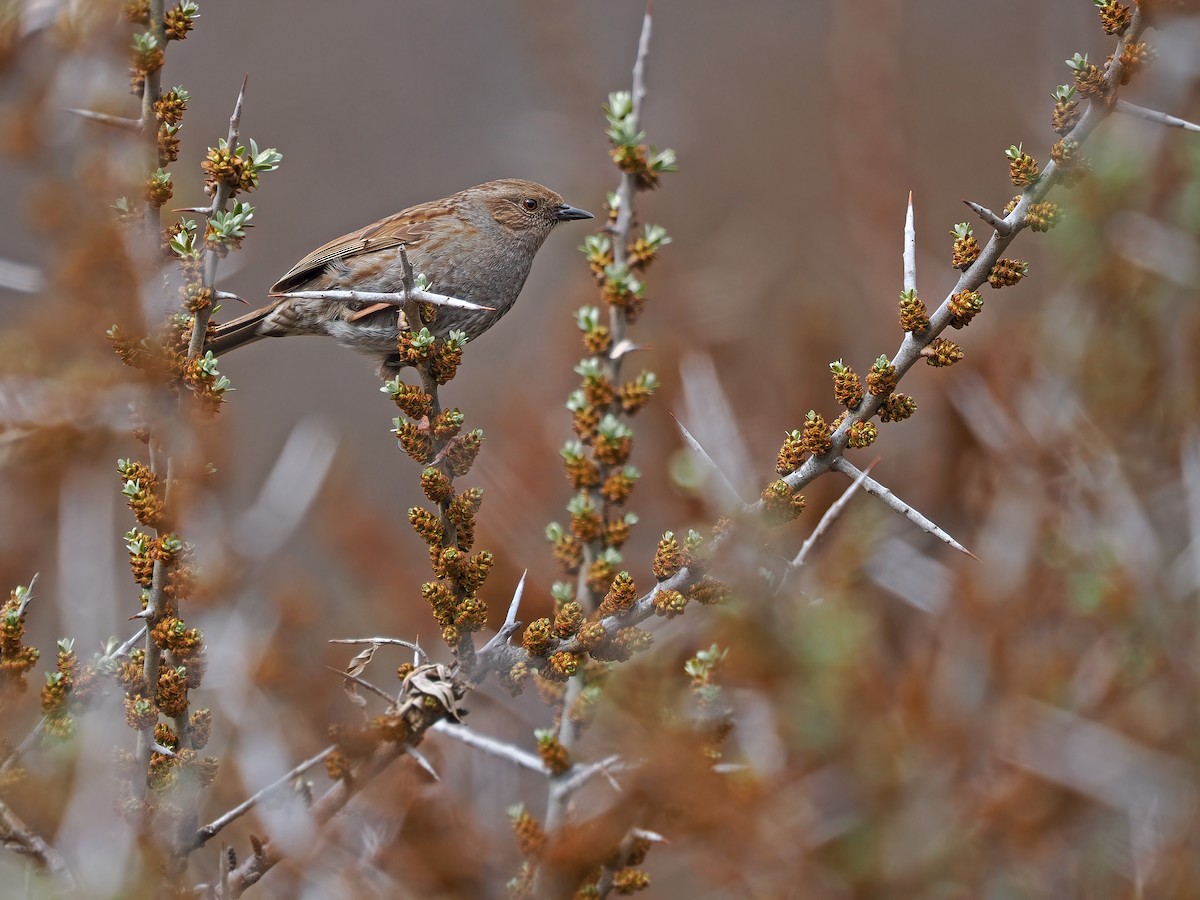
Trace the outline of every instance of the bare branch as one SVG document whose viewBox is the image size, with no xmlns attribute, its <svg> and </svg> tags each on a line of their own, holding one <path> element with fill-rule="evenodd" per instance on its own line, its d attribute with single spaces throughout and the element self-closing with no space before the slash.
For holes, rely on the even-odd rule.
<svg viewBox="0 0 1200 900">
<path fill-rule="evenodd" d="M 396 638 L 380 637 L 349 639 L 330 639 L 328 643 L 353 645 L 366 644 L 393 645 L 400 646 L 414 651 L 424 659 L 428 659 L 426 652 L 416 643 Z"/>
<path fill-rule="evenodd" d="M 433 725 L 432 729 L 474 748 L 482 750 L 490 754 L 542 775 L 549 775 L 549 771 L 538 756 L 519 747 L 476 732 L 467 726 L 444 720 Z"/>
<path fill-rule="evenodd" d="M 397 703 L 395 699 L 380 688 L 358 676 L 332 666 L 323 667 L 345 679 L 352 682 L 366 689 L 377 696 L 383 699 L 391 706 Z"/>
<path fill-rule="evenodd" d="M 820 538 L 824 535 L 847 506 L 851 498 L 868 478 L 870 472 L 879 461 L 878 457 L 856 477 L 854 481 L 826 511 L 789 565 L 788 569 L 784 574 L 784 581 L 790 571 L 801 568 L 805 563 L 807 556 Z M 783 580 L 781 580 L 777 594 L 783 585 Z"/>
<path fill-rule="evenodd" d="M 72 887 L 75 883 L 75 878 L 63 857 L 39 835 L 26 825 L 4 802 L 0 800 L 0 844 L 33 860 L 36 865 Z"/>
<path fill-rule="evenodd" d="M 622 771 L 629 767 L 619 755 L 614 754 L 596 762 L 585 765 L 572 766 L 565 774 L 564 778 L 556 784 L 554 790 L 564 797 L 568 796 L 581 788 L 590 780 L 598 774 L 609 774 Z"/>
<path fill-rule="evenodd" d="M 298 765 L 275 781 L 257 792 L 245 801 L 198 830 L 193 847 L 197 848 L 203 845 L 226 826 L 251 810 L 273 792 L 294 780 L 323 761 L 336 748 L 332 745 Z"/>
</svg>

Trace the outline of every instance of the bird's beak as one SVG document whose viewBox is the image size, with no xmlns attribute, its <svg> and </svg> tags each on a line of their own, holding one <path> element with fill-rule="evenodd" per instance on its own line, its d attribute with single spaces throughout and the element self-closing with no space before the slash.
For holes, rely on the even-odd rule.
<svg viewBox="0 0 1200 900">
<path fill-rule="evenodd" d="M 564 221 L 588 219 L 594 218 L 591 213 L 581 209 L 573 207 L 564 203 L 558 207 L 555 217 L 557 221 Z"/>
</svg>

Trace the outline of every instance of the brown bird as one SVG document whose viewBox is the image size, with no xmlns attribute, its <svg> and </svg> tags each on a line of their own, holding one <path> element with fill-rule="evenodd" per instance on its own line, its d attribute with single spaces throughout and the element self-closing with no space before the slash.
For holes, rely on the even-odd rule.
<svg viewBox="0 0 1200 900">
<path fill-rule="evenodd" d="M 434 319 L 427 324 L 433 334 L 444 337 L 452 330 L 463 330 L 471 341 L 495 324 L 514 305 L 532 266 L 533 257 L 558 222 L 592 218 L 590 213 L 569 205 L 555 192 L 531 181 L 507 179 L 488 182 L 442 199 L 414 206 L 332 241 L 306 255 L 272 287 L 271 292 L 353 290 L 390 293 L 403 291 L 403 271 L 399 248 L 403 247 L 415 273 L 423 273 L 429 281 L 429 290 L 486 306 L 488 311 L 437 306 Z M 306 334 L 329 334 L 342 344 L 378 360 L 380 377 L 393 378 L 402 367 L 397 348 L 399 332 L 396 306 L 379 303 L 284 298 L 217 327 L 206 348 L 218 354 L 262 338 Z"/>
</svg>

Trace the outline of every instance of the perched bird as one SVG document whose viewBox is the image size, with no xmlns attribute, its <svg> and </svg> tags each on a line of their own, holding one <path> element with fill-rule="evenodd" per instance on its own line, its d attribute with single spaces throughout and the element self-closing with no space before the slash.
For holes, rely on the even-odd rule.
<svg viewBox="0 0 1200 900">
<path fill-rule="evenodd" d="M 592 218 L 590 213 L 567 204 L 559 194 L 539 184 L 515 178 L 488 182 L 439 200 L 414 206 L 325 244 L 304 257 L 272 287 L 271 292 L 348 290 L 391 293 L 403 291 L 403 270 L 399 247 L 403 247 L 414 272 L 426 275 L 430 290 L 492 308 L 484 311 L 438 306 L 428 328 L 441 338 L 459 329 L 472 341 L 496 323 L 514 304 L 529 273 L 535 254 L 558 222 Z M 262 338 L 306 334 L 328 334 L 344 345 L 378 360 L 381 378 L 394 377 L 402 366 L 397 349 L 399 330 L 396 306 L 379 303 L 284 298 L 217 327 L 206 348 L 218 354 Z"/>
</svg>

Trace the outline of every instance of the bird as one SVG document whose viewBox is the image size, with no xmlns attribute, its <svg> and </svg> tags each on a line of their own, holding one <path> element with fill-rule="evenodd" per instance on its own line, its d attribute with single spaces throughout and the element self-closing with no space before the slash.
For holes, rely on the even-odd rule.
<svg viewBox="0 0 1200 900">
<path fill-rule="evenodd" d="M 426 276 L 429 290 L 491 308 L 477 310 L 434 306 L 432 322 L 422 321 L 436 337 L 447 337 L 452 329 L 464 332 L 468 341 L 479 338 L 513 307 L 530 271 L 534 257 L 557 223 L 594 218 L 591 213 L 566 203 L 558 193 L 535 182 L 519 179 L 500 179 L 475 186 L 445 198 L 415 205 L 336 239 L 308 253 L 271 287 L 271 303 L 213 328 L 204 348 L 218 355 L 264 338 L 308 334 L 329 334 L 341 344 L 376 359 L 380 378 L 394 378 L 405 365 L 398 352 L 399 322 L 395 304 L 289 298 L 286 292 L 350 290 L 393 293 L 405 289 L 401 247 L 415 272 Z"/>
</svg>

